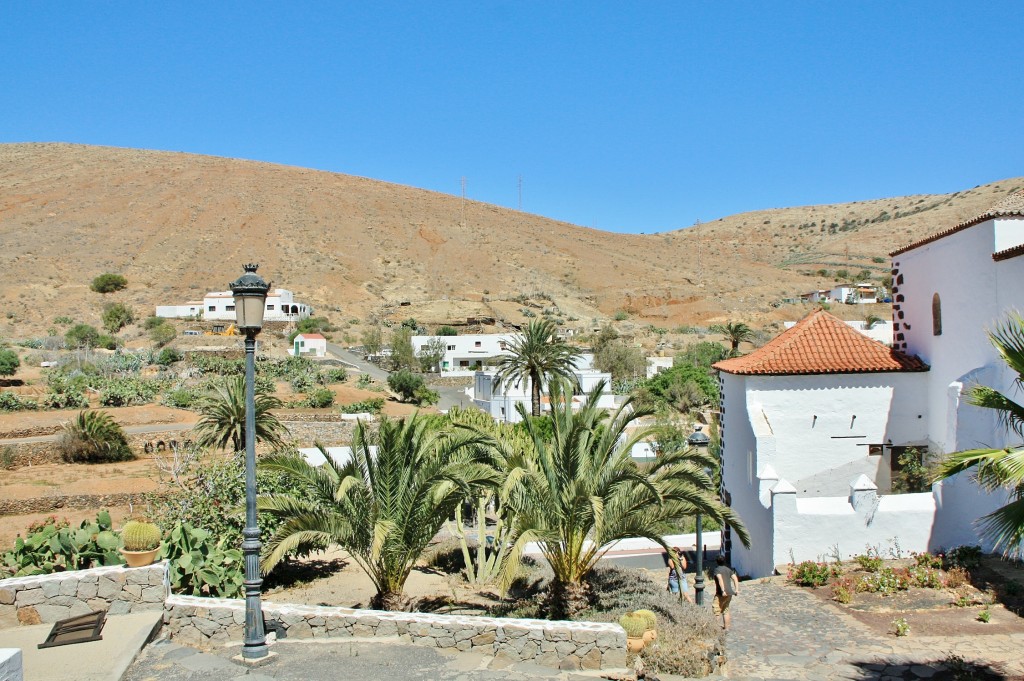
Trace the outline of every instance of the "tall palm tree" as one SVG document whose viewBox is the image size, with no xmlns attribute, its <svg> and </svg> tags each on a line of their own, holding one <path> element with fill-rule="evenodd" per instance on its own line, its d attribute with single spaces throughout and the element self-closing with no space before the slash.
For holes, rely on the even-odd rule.
<svg viewBox="0 0 1024 681">
<path fill-rule="evenodd" d="M 653 432 L 645 427 L 627 435 L 627 426 L 652 411 L 635 405 L 630 398 L 612 415 L 596 406 L 601 390 L 596 388 L 577 413 L 562 398 L 566 386 L 558 381 L 551 386 L 553 432 L 546 438 L 535 421 L 524 418 L 524 426 L 532 442 L 532 451 L 514 477 L 515 488 L 508 496 L 507 504 L 513 507 L 517 527 L 515 543 L 536 540 L 555 575 L 549 594 L 549 616 L 569 617 L 587 606 L 587 575 L 613 543 L 628 537 L 645 537 L 671 551 L 663 536 L 671 534 L 680 520 L 699 512 L 731 526 L 740 540 L 749 546 L 749 536 L 736 512 L 720 503 L 709 470 L 716 464 L 712 456 L 691 448 L 664 451 L 650 468 L 642 471 L 630 457 L 633 445 Z"/>
<path fill-rule="evenodd" d="M 993 542 L 996 549 L 1008 556 L 1024 552 L 1024 443 L 1001 449 L 976 449 L 953 453 L 939 464 L 936 480 L 946 479 L 964 471 L 974 470 L 979 486 L 990 492 L 1009 490 L 1010 502 L 978 520 L 979 534 Z M 1024 318 L 1018 313 L 1011 313 L 1007 319 L 988 335 L 1004 362 L 1018 375 L 1014 382 L 1018 388 L 1024 385 Z M 970 389 L 967 400 L 970 404 L 997 411 L 1002 424 L 1019 438 L 1024 438 L 1024 406 L 993 388 L 979 385 Z"/>
<path fill-rule="evenodd" d="M 200 402 L 201 417 L 194 430 L 198 445 L 223 448 L 230 444 L 235 453 L 245 448 L 245 389 L 244 376 L 240 375 L 226 378 L 214 387 L 213 391 Z M 258 391 L 255 397 L 256 441 L 263 441 L 274 447 L 283 446 L 287 429 L 270 410 L 282 407 L 282 402 L 272 395 Z"/>
<path fill-rule="evenodd" d="M 715 333 L 719 333 L 726 336 L 731 345 L 731 355 L 734 356 L 738 355 L 740 343 L 751 341 L 754 337 L 754 332 L 747 324 L 740 322 L 726 322 L 728 323 L 711 326 L 710 330 Z"/>
<path fill-rule="evenodd" d="M 456 507 L 478 487 L 494 483 L 493 469 L 480 460 L 480 436 L 466 432 L 451 434 L 437 428 L 435 420 L 416 414 L 402 420 L 384 420 L 374 434 L 360 421 L 355 428 L 352 460 L 340 465 L 328 457 L 325 464 L 314 468 L 297 454 L 272 455 L 261 460 L 260 467 L 287 474 L 307 491 L 304 495 L 265 495 L 258 499 L 258 509 L 275 515 L 283 522 L 265 544 L 262 565 L 267 573 L 290 552 L 322 548 L 333 543 L 344 548 L 372 580 L 377 591 L 371 602 L 372 607 L 389 610 L 404 607 L 403 587 L 415 563 Z"/>
<path fill-rule="evenodd" d="M 529 322 L 525 331 L 513 337 L 508 344 L 511 354 L 502 356 L 497 364 L 496 380 L 500 383 L 521 383 L 525 380 L 529 380 L 531 391 L 531 412 L 533 416 L 539 416 L 541 412 L 541 393 L 545 382 L 560 378 L 575 385 L 577 381 L 574 372 L 574 363 L 580 358 L 582 353 L 556 337 L 554 323 L 548 320 Z"/>
</svg>

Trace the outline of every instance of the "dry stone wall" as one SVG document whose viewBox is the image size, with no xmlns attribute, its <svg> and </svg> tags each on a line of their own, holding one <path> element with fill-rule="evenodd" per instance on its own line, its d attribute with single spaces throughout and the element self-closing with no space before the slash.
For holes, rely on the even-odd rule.
<svg viewBox="0 0 1024 681">
<path fill-rule="evenodd" d="M 166 575 L 166 561 L 141 568 L 131 568 L 116 566 L 0 580 L 0 628 L 12 626 L 48 623 L 104 609 L 111 615 L 148 610 L 161 610 L 170 591 Z"/>
<path fill-rule="evenodd" d="M 625 666 L 626 648 L 625 632 L 618 625 L 606 623 L 530 620 L 362 610 L 334 607 L 277 604 L 263 602 L 264 617 L 279 638 L 345 639 L 350 638 L 388 637 L 416 644 L 456 651 L 471 651 L 568 670 L 620 668 Z M 242 599 L 218 599 L 171 595 L 166 602 L 164 622 L 171 637 L 182 644 L 200 647 L 211 647 L 242 638 L 245 618 L 245 605 Z"/>
</svg>

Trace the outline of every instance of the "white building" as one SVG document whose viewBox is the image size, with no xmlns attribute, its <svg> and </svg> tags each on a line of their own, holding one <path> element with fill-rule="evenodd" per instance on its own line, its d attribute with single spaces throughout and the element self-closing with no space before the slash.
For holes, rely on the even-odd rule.
<svg viewBox="0 0 1024 681">
<path fill-rule="evenodd" d="M 295 336 L 291 353 L 294 357 L 299 355 L 318 357 L 325 357 L 327 352 L 327 341 L 325 337 L 320 334 L 312 333 L 303 333 Z"/>
<path fill-rule="evenodd" d="M 514 334 L 476 334 L 474 335 L 446 336 L 412 336 L 413 349 L 417 355 L 428 348 L 432 341 L 439 340 L 444 344 L 445 350 L 441 365 L 441 374 L 453 376 L 471 376 L 487 362 L 502 355 L 508 354 L 508 345 Z"/>
<path fill-rule="evenodd" d="M 874 303 L 878 302 L 878 288 L 867 282 L 845 284 L 839 285 L 832 288 L 829 294 L 830 299 L 834 302 L 843 304 Z"/>
<path fill-rule="evenodd" d="M 866 336 L 892 347 L 893 339 L 893 322 L 890 320 L 883 320 L 875 321 L 869 329 L 866 322 L 862 320 L 849 320 L 844 323 Z M 788 321 L 783 323 L 786 329 L 793 327 L 798 322 Z"/>
<path fill-rule="evenodd" d="M 235 322 L 236 317 L 234 299 L 231 291 L 208 292 L 202 301 L 192 301 L 182 305 L 156 306 L 156 316 L 166 318 L 189 318 L 198 317 L 206 320 Z M 264 321 L 289 321 L 293 322 L 310 317 L 313 313 L 312 307 L 294 300 L 293 293 L 285 289 L 276 289 L 267 296 Z"/>
<path fill-rule="evenodd" d="M 513 423 L 522 421 L 515 404 L 523 404 L 528 414 L 531 408 L 531 384 L 528 378 L 519 383 L 497 382 L 494 370 L 476 372 L 471 396 L 476 406 L 497 420 Z M 586 398 L 597 386 L 599 382 L 604 381 L 604 389 L 598 401 L 598 407 L 612 410 L 616 405 L 615 398 L 611 388 L 611 375 L 588 368 L 578 368 L 574 373 L 581 389 L 581 394 L 573 395 L 572 402 L 575 409 L 581 406 Z M 542 412 L 550 412 L 550 402 L 546 391 L 542 394 L 541 405 Z"/>
<path fill-rule="evenodd" d="M 646 378 L 651 378 L 663 371 L 666 371 L 673 368 L 674 364 L 674 357 L 663 357 L 651 356 L 646 358 L 647 362 Z"/>
<path fill-rule="evenodd" d="M 903 550 L 933 550 L 980 542 L 972 523 L 1006 501 L 1006 494 L 985 495 L 966 475 L 933 486 L 931 492 L 889 495 L 894 460 L 902 447 L 919 446 L 936 455 L 982 446 L 1004 446 L 1010 443 L 994 412 L 965 405 L 962 390 L 976 382 L 1012 392 L 1014 375 L 1005 367 L 985 334 L 1024 298 L 1024 192 L 1016 193 L 977 218 L 893 253 L 893 349 L 872 341 L 824 311 L 816 311 L 752 354 L 716 363 L 721 373 L 723 498 L 739 512 L 753 539 L 748 551 L 725 534 L 723 543 L 738 571 L 755 576 L 770 574 L 776 565 L 825 556 L 836 546 L 844 557 L 897 540 Z M 950 272 L 966 272 L 969 276 L 950 277 Z"/>
</svg>

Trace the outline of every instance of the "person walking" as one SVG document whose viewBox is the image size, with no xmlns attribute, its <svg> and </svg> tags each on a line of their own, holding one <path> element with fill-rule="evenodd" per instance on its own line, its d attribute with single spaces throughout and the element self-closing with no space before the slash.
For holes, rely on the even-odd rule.
<svg viewBox="0 0 1024 681">
<path fill-rule="evenodd" d="M 681 590 L 683 596 L 692 603 L 693 599 L 690 593 L 690 587 L 685 575 L 685 571 L 687 567 L 687 561 L 680 547 L 673 547 L 673 551 L 679 560 L 678 569 L 675 561 L 670 553 L 668 560 L 668 590 L 673 594 L 679 594 Z"/>
<path fill-rule="evenodd" d="M 726 559 L 722 554 L 716 557 L 716 567 L 713 572 L 713 578 L 715 582 L 716 593 L 714 600 L 714 614 L 721 614 L 724 630 L 729 630 L 731 623 L 731 616 L 729 609 L 732 598 L 739 594 L 739 581 L 736 572 L 726 564 Z"/>
</svg>

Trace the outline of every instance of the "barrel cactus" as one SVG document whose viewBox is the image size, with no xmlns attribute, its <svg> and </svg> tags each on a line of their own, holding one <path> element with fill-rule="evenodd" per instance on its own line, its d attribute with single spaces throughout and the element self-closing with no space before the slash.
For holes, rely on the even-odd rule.
<svg viewBox="0 0 1024 681">
<path fill-rule="evenodd" d="M 149 551 L 159 547 L 161 539 L 161 532 L 155 524 L 147 522 L 129 521 L 122 530 L 122 540 L 125 551 Z"/>
<path fill-rule="evenodd" d="M 644 618 L 647 630 L 655 629 L 657 625 L 657 615 L 653 611 L 646 609 L 640 609 L 633 611 L 632 615 Z"/>
<path fill-rule="evenodd" d="M 647 628 L 647 622 L 644 618 L 633 613 L 626 613 L 620 617 L 619 622 L 620 626 L 622 626 L 626 633 L 628 638 L 642 638 Z"/>
</svg>

